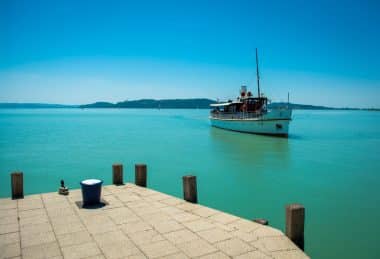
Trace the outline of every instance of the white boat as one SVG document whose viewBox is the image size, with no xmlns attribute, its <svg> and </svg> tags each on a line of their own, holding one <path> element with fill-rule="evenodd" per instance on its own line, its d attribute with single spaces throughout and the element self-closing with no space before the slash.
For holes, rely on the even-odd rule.
<svg viewBox="0 0 380 259">
<path fill-rule="evenodd" d="M 289 129 L 289 124 L 291 120 L 292 111 L 288 105 L 277 109 L 268 109 L 268 99 L 261 94 L 260 93 L 257 50 L 256 48 L 257 77 L 258 91 L 258 97 L 253 97 L 251 92 L 247 91 L 246 86 L 242 86 L 239 97 L 234 101 L 230 100 L 227 102 L 211 104 L 210 121 L 212 126 L 219 128 L 235 131 L 249 133 L 271 135 L 287 137 Z"/>
</svg>

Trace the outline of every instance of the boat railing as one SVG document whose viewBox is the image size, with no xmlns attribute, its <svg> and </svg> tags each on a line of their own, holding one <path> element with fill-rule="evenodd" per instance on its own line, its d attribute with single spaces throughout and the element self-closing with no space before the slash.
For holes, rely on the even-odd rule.
<svg viewBox="0 0 380 259">
<path fill-rule="evenodd" d="M 257 118 L 263 115 L 263 112 L 259 111 L 255 112 L 224 112 L 212 111 L 210 114 L 211 118 L 222 119 L 244 119 Z"/>
</svg>

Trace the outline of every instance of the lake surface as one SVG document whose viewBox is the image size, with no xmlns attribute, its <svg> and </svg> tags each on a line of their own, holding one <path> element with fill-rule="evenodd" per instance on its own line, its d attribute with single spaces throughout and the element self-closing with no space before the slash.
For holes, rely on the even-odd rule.
<svg viewBox="0 0 380 259">
<path fill-rule="evenodd" d="M 380 225 L 380 113 L 360 111 L 295 111 L 288 139 L 237 133 L 209 127 L 208 110 L 166 110 L 102 109 L 87 110 L 73 109 L 2 109 L 0 113 L 0 197 L 10 197 L 10 172 L 20 170 L 24 172 L 24 186 L 26 194 L 56 191 L 62 178 L 70 188 L 79 188 L 79 181 L 85 178 L 99 178 L 111 185 L 113 162 L 123 162 L 126 181 L 134 181 L 134 163 L 146 163 L 148 167 L 148 187 L 182 198 L 182 176 L 186 174 L 197 174 L 199 203 L 247 218 L 267 218 L 272 226 L 284 230 L 286 203 L 301 202 L 306 208 L 305 250 L 312 258 L 377 258 L 380 254 L 379 237 Z"/>
</svg>

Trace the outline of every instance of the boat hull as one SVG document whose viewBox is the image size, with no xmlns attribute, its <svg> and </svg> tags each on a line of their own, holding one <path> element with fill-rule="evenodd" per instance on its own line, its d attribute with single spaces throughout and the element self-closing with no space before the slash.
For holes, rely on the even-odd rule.
<svg viewBox="0 0 380 259">
<path fill-rule="evenodd" d="M 289 124 L 291 120 L 291 111 L 289 112 L 283 112 L 281 116 L 273 116 L 273 113 L 266 116 L 256 118 L 242 119 L 234 119 L 216 118 L 210 117 L 211 126 L 215 127 L 235 131 L 248 133 L 269 135 L 287 137 L 289 129 Z"/>
</svg>

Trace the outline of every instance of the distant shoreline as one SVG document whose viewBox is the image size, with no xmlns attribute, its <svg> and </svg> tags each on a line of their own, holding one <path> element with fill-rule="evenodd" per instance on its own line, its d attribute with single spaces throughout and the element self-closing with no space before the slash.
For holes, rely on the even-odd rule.
<svg viewBox="0 0 380 259">
<path fill-rule="evenodd" d="M 149 99 L 134 100 L 115 103 L 105 102 L 96 102 L 91 104 L 77 105 L 50 104 L 44 103 L 0 103 L 0 109 L 38 109 L 61 108 L 79 108 L 84 109 L 103 108 L 129 109 L 127 108 L 136 109 L 209 109 L 211 104 L 218 103 L 214 100 L 203 98 L 195 98 L 193 99 L 165 99 L 161 100 Z M 269 104 L 269 108 L 278 108 L 288 106 L 295 110 L 325 110 L 370 111 L 380 111 L 380 108 L 356 108 L 346 107 L 338 108 L 322 106 L 300 104 L 279 102 L 276 102 Z"/>
</svg>

